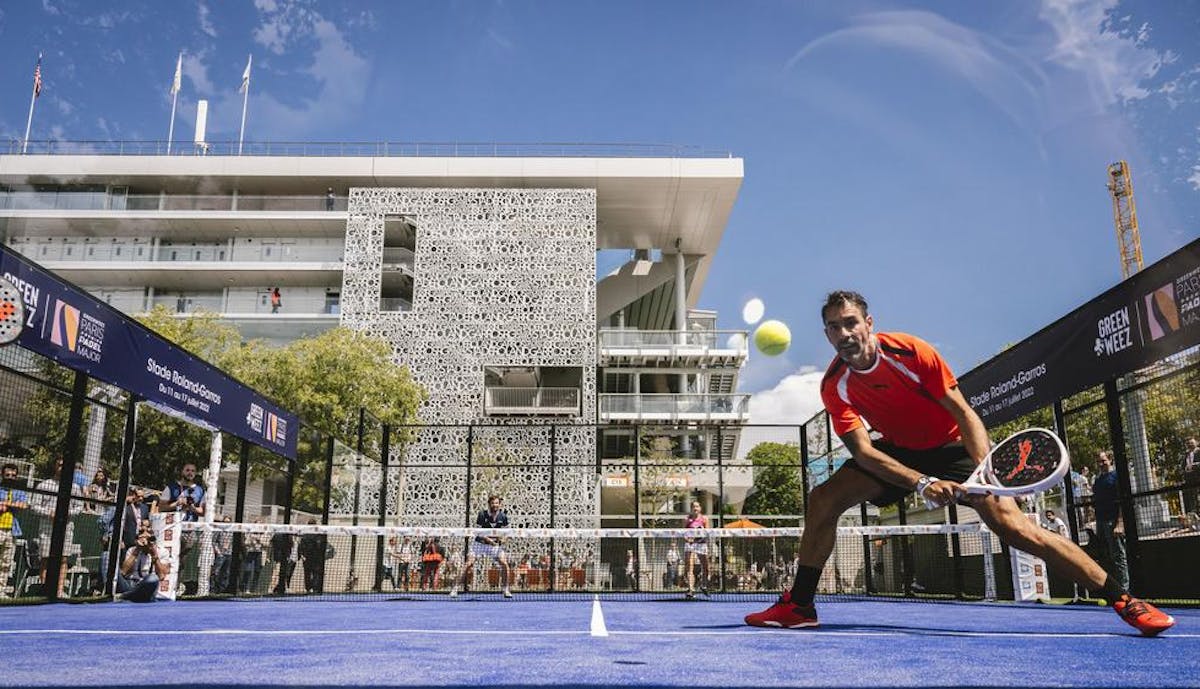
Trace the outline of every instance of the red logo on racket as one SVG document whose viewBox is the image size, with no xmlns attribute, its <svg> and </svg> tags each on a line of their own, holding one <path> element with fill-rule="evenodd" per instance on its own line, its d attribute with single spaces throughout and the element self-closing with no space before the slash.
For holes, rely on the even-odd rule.
<svg viewBox="0 0 1200 689">
<path fill-rule="evenodd" d="M 1020 473 L 1027 467 L 1027 461 L 1033 450 L 1033 445 L 1032 441 L 1025 439 L 1018 444 L 1019 452 L 1018 463 L 1016 467 L 1005 476 L 1005 480 L 1011 480 Z M 1032 467 L 1040 471 L 1044 468 L 1039 465 L 1033 465 Z"/>
<path fill-rule="evenodd" d="M 2 301 L 0 304 L 0 320 L 6 320 L 14 316 L 16 312 L 16 307 L 11 301 Z"/>
</svg>

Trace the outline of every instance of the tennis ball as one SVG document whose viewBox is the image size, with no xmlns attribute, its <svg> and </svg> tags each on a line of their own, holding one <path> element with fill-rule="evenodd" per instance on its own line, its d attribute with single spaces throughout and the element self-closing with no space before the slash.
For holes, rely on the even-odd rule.
<svg viewBox="0 0 1200 689">
<path fill-rule="evenodd" d="M 784 323 L 776 320 L 769 320 L 762 323 L 756 330 L 754 334 L 754 341 L 757 348 L 760 352 L 768 356 L 775 356 L 785 352 L 790 344 L 791 336 L 790 331 Z"/>
</svg>

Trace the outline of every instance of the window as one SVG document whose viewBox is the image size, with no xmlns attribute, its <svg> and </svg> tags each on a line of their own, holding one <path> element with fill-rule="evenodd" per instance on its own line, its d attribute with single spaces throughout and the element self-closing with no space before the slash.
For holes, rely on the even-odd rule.
<svg viewBox="0 0 1200 689">
<path fill-rule="evenodd" d="M 406 216 L 393 215 L 384 217 L 384 238 L 382 252 L 379 310 L 385 312 L 408 311 L 412 309 L 415 290 L 415 257 L 417 229 L 412 219 Z"/>
</svg>

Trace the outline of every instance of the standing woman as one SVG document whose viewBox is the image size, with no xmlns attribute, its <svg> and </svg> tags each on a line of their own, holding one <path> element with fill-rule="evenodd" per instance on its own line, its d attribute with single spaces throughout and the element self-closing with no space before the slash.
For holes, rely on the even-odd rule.
<svg viewBox="0 0 1200 689">
<path fill-rule="evenodd" d="M 709 578 L 709 568 L 708 545 L 707 540 L 702 537 L 686 537 L 684 546 L 688 589 L 686 597 L 692 600 L 695 596 L 695 565 L 697 558 L 700 562 L 702 575 L 700 589 L 704 595 L 708 595 L 707 587 Z M 685 519 L 685 529 L 704 529 L 708 527 L 708 521 L 698 501 L 692 501 L 691 510 Z"/>
</svg>

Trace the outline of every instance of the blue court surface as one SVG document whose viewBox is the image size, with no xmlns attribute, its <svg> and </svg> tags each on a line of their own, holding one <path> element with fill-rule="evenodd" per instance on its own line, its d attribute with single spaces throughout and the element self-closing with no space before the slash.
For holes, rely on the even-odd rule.
<svg viewBox="0 0 1200 689">
<path fill-rule="evenodd" d="M 816 630 L 765 630 L 742 626 L 741 615 L 763 606 L 760 602 L 604 601 L 568 601 L 505 601 L 487 596 L 468 600 L 336 602 L 302 601 L 204 601 L 148 604 L 54 605 L 0 608 L 0 686 L 243 687 L 428 686 L 447 687 L 782 687 L 999 686 L 1168 687 L 1200 686 L 1200 609 L 1173 609 L 1178 625 L 1159 638 L 1142 638 L 1107 608 L 993 604 L 842 601 L 821 605 L 822 626 Z"/>
</svg>

